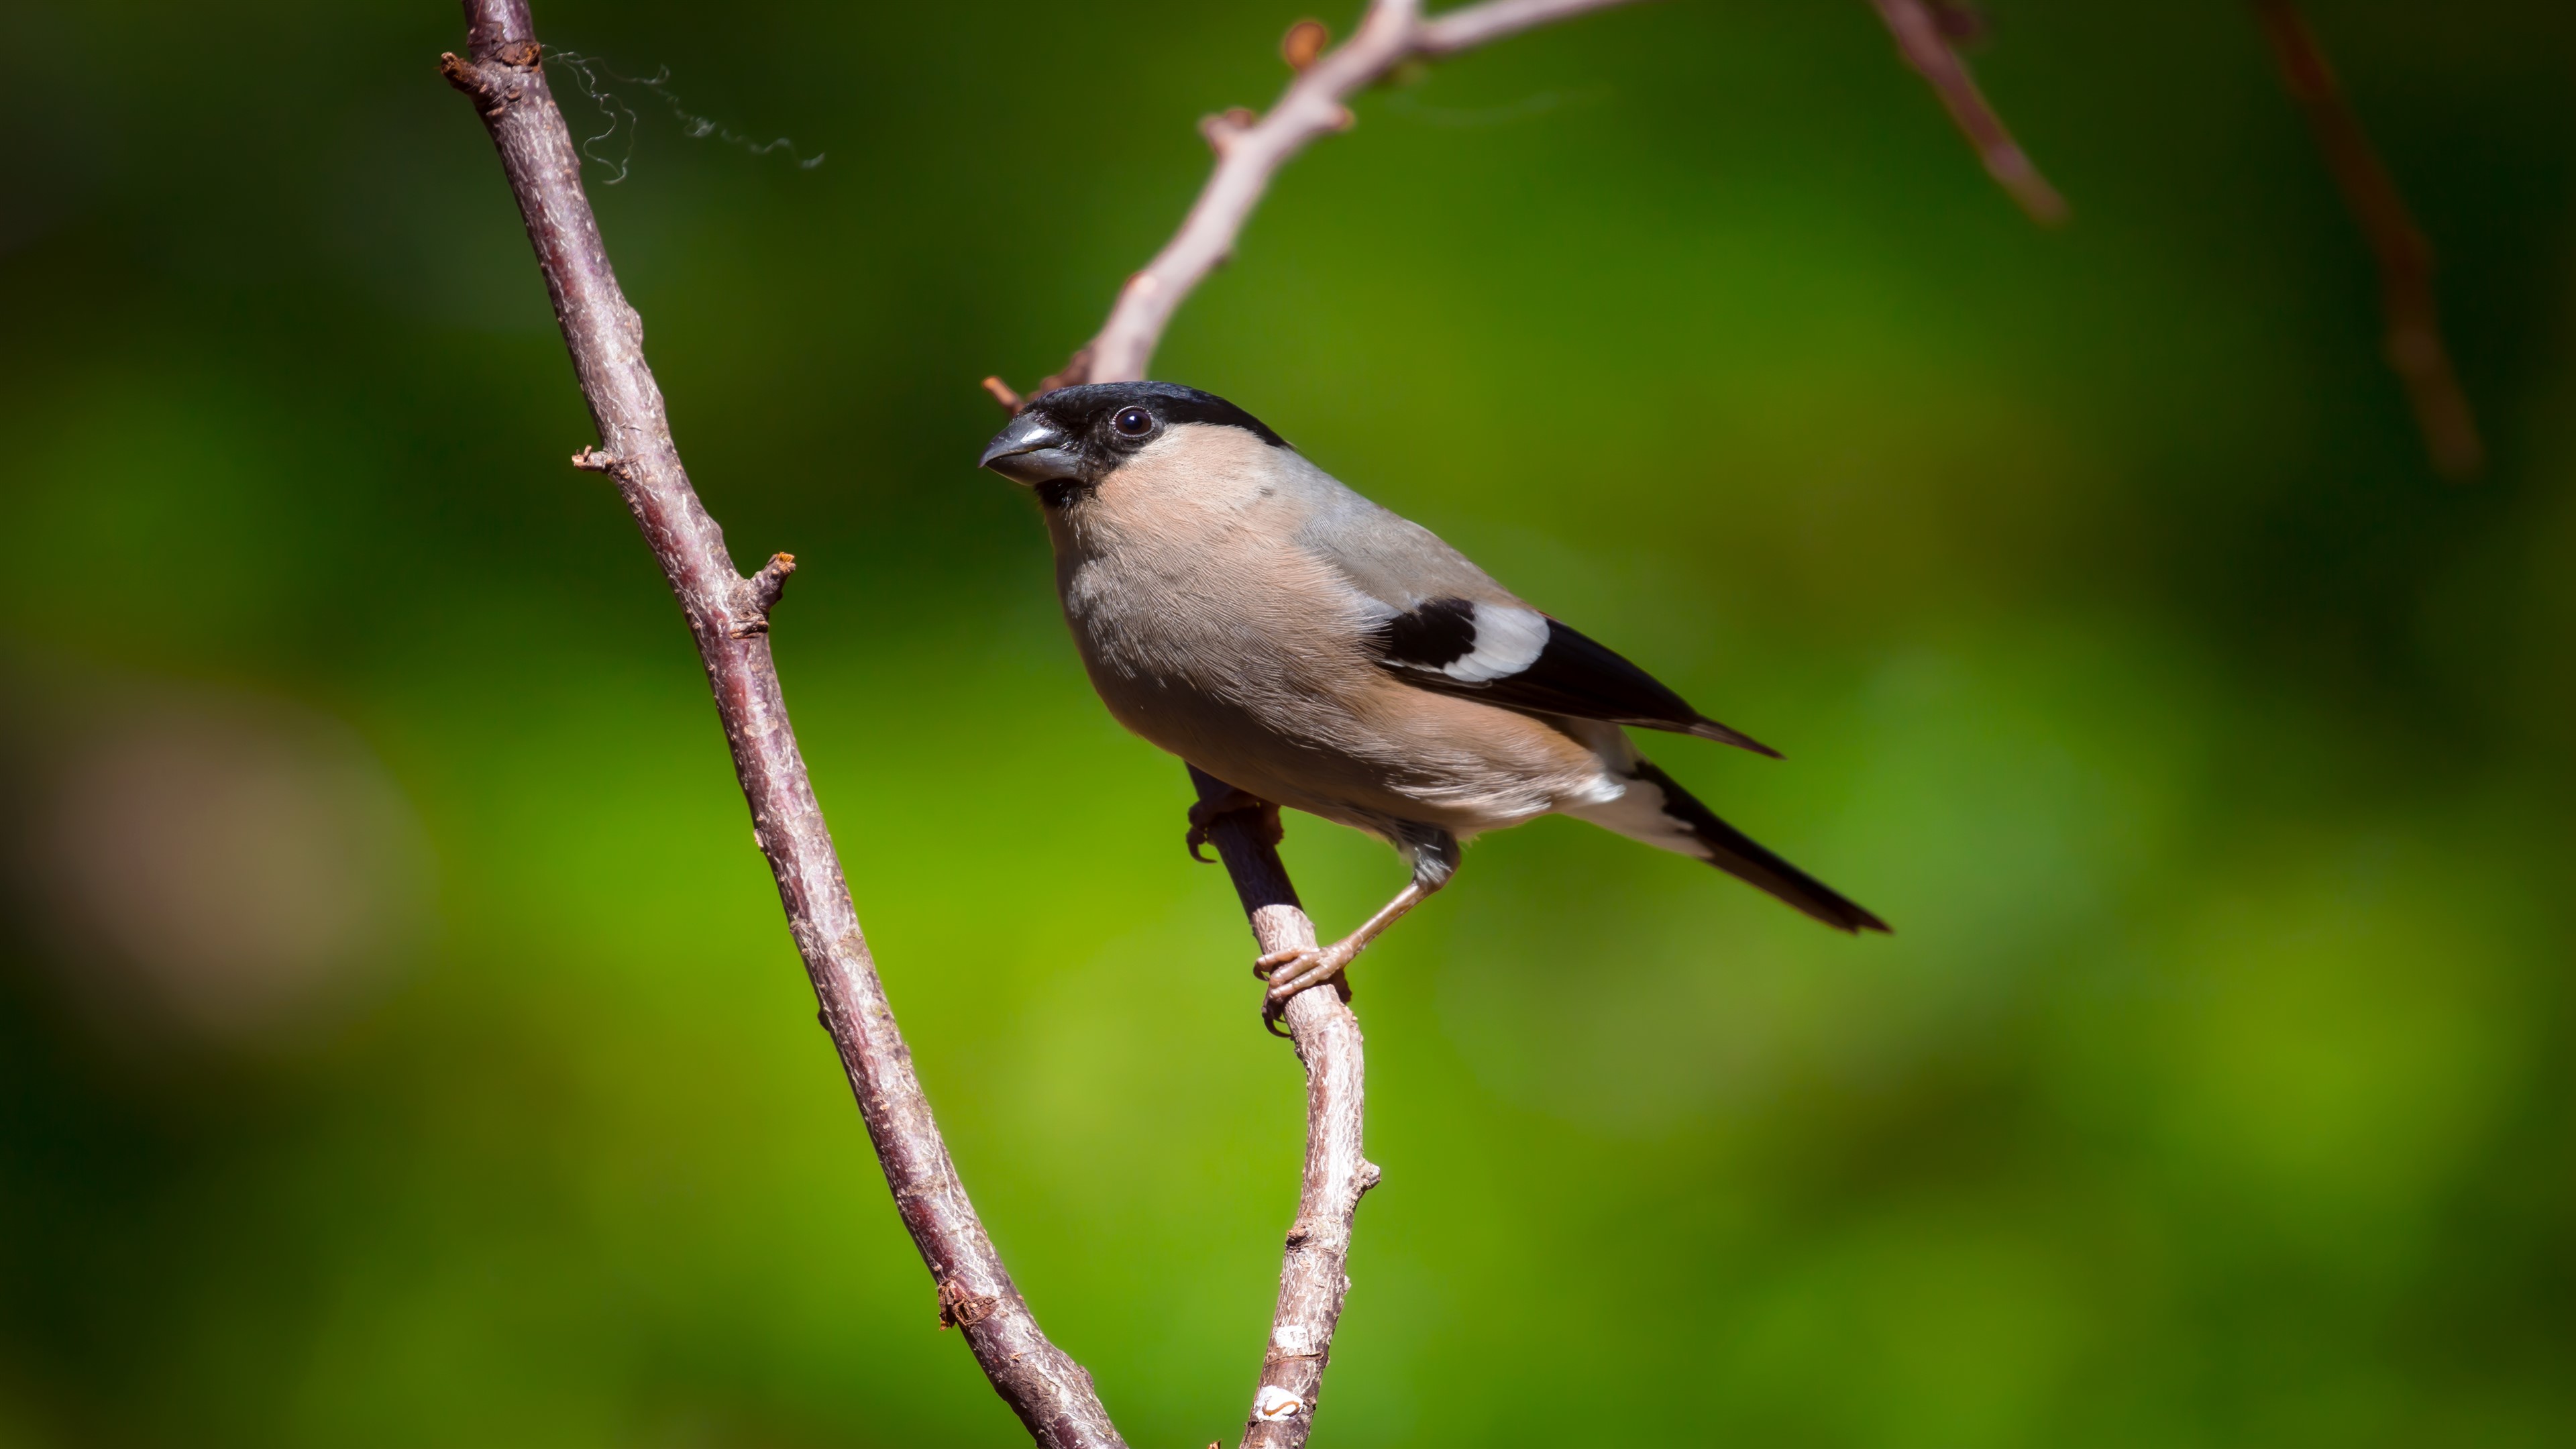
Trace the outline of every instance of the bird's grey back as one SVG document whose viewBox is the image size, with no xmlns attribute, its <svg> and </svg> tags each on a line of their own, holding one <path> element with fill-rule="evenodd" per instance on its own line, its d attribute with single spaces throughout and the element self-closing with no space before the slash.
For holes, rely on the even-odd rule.
<svg viewBox="0 0 2576 1449">
<path fill-rule="evenodd" d="M 1306 512 L 1294 542 L 1330 564 L 1362 592 L 1400 614 L 1430 599 L 1445 597 L 1500 604 L 1518 604 L 1517 598 L 1436 534 L 1357 493 L 1301 455 L 1286 451 L 1279 466 L 1282 487 L 1293 490 Z"/>
</svg>

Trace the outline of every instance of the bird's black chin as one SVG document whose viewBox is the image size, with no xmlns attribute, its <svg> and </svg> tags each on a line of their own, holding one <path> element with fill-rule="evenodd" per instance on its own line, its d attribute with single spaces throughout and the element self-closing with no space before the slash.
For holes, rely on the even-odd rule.
<svg viewBox="0 0 2576 1449">
<path fill-rule="evenodd" d="M 1042 505 L 1051 510 L 1066 510 L 1091 492 L 1090 486 L 1077 479 L 1051 479 L 1034 486 Z"/>
</svg>

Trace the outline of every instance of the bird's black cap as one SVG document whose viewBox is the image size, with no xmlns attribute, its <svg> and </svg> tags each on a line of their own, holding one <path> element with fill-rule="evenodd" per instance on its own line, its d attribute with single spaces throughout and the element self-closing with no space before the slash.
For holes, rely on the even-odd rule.
<svg viewBox="0 0 2576 1449">
<path fill-rule="evenodd" d="M 1195 388 L 1167 382 L 1141 381 L 1079 385 L 1057 389 L 1030 401 L 1026 410 L 1040 412 L 1069 432 L 1082 433 L 1130 406 L 1142 407 L 1164 424 L 1205 423 L 1238 427 L 1255 434 L 1274 447 L 1289 447 L 1287 442 L 1259 419 L 1223 398 Z"/>
<path fill-rule="evenodd" d="M 1287 448 L 1285 440 L 1247 412 L 1215 395 L 1174 383 L 1126 382 L 1075 386 L 1054 390 L 1031 401 L 986 448 L 978 465 L 1020 482 L 1059 493 L 1066 487 L 1097 482 L 1175 426 L 1197 424 L 1228 426 L 1248 431 L 1272 447 Z"/>
</svg>

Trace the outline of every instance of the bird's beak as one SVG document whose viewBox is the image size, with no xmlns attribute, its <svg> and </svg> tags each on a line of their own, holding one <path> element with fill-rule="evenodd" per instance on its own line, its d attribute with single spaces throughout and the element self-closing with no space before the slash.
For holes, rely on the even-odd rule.
<svg viewBox="0 0 2576 1449">
<path fill-rule="evenodd" d="M 978 464 L 1024 485 L 1079 477 L 1080 462 L 1067 435 L 1035 412 L 1024 412 L 990 442 Z"/>
</svg>

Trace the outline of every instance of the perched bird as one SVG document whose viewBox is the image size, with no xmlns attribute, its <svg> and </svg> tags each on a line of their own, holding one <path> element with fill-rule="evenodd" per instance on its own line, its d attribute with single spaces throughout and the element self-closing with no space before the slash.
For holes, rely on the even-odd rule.
<svg viewBox="0 0 2576 1449">
<path fill-rule="evenodd" d="M 1465 839 L 1551 813 L 1569 815 L 1664 849 L 1702 859 L 1842 931 L 1888 930 L 1881 920 L 1729 826 L 1636 750 L 1623 725 L 1694 735 L 1776 757 L 1775 751 L 1704 715 L 1628 660 L 1525 603 L 1432 533 L 1361 497 L 1295 451 L 1274 431 L 1224 398 L 1165 382 L 1064 387 L 1031 400 L 985 450 L 980 465 L 1035 489 L 1044 506 L 1063 609 L 1095 689 L 1119 723 L 1240 792 L 1192 819 L 1255 803 L 1290 807 L 1385 838 L 1410 862 L 1411 883 L 1353 933 L 1328 947 L 1261 957 L 1272 1012 L 1297 992 L 1333 977 L 1385 928 L 1452 877 Z"/>
</svg>

